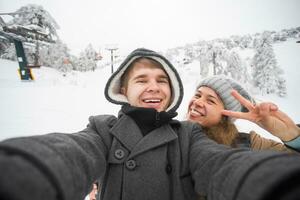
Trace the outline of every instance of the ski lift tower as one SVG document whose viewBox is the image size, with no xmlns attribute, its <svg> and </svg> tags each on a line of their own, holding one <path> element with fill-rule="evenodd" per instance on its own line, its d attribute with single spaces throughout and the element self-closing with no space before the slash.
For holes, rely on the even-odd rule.
<svg viewBox="0 0 300 200">
<path fill-rule="evenodd" d="M 43 41 L 49 43 L 53 43 L 55 42 L 49 35 L 35 29 L 30 28 L 18 25 L 16 25 L 8 26 L 1 17 L 1 15 L 8 15 L 13 16 L 19 14 L 21 14 L 17 12 L 13 13 L 0 13 L 0 26 L 1 24 L 0 32 L 0 36 L 2 36 L 8 40 L 9 42 L 14 43 L 16 51 L 18 63 L 19 63 L 19 72 L 21 80 L 34 80 L 33 76 L 31 72 L 31 67 L 28 65 L 23 45 L 23 42 L 36 41 Z"/>
<path fill-rule="evenodd" d="M 114 61 L 114 53 L 113 55 L 114 51 L 118 50 L 117 45 L 113 44 L 108 45 L 106 46 L 106 50 L 110 51 L 111 55 L 111 73 L 115 72 L 114 71 L 113 67 Z"/>
</svg>

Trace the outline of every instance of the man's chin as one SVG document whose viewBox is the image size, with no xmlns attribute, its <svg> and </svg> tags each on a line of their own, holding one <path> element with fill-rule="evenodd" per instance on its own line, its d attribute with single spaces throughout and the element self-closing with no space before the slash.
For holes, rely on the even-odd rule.
<svg viewBox="0 0 300 200">
<path fill-rule="evenodd" d="M 158 112 L 164 111 L 164 109 L 159 105 L 146 105 L 142 107 L 148 108 L 152 108 L 156 110 Z"/>
</svg>

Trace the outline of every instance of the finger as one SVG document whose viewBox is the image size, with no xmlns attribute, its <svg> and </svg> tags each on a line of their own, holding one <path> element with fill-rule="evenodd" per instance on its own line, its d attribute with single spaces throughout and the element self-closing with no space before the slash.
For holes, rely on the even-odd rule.
<svg viewBox="0 0 300 200">
<path fill-rule="evenodd" d="M 270 109 L 271 111 L 275 111 L 279 110 L 278 106 L 272 103 L 271 102 Z"/>
<path fill-rule="evenodd" d="M 255 106 L 247 99 L 245 98 L 241 95 L 235 90 L 232 90 L 231 93 L 232 96 L 236 99 L 245 107 L 246 107 L 249 111 L 254 109 Z"/>
<path fill-rule="evenodd" d="M 264 103 L 260 103 L 260 104 L 256 106 L 258 107 L 260 116 L 264 117 L 267 116 L 271 115 L 272 114 L 276 111 L 278 110 L 278 108 L 275 104 L 267 102 L 262 102 Z"/>
<path fill-rule="evenodd" d="M 222 109 L 221 114 L 226 116 L 231 117 L 238 119 L 242 119 L 251 120 L 248 114 L 247 113 L 239 112 L 232 111 L 228 110 L 223 110 Z"/>
</svg>

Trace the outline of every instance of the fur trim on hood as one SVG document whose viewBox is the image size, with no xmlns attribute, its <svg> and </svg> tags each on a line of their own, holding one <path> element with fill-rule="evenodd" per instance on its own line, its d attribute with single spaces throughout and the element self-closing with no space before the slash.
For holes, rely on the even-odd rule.
<svg viewBox="0 0 300 200">
<path fill-rule="evenodd" d="M 112 103 L 117 104 L 122 104 L 120 105 L 128 104 L 127 98 L 120 92 L 121 88 L 121 78 L 123 74 L 133 61 L 141 57 L 150 58 L 160 63 L 170 79 L 171 86 L 172 92 L 172 97 L 171 102 L 169 106 L 165 111 L 176 111 L 180 104 L 182 100 L 183 96 L 183 85 L 178 73 L 174 67 L 165 57 L 154 51 L 142 48 L 140 48 L 135 50 L 130 54 L 127 57 L 121 64 L 117 70 L 112 74 L 107 83 L 105 89 L 105 95 L 106 99 Z"/>
</svg>

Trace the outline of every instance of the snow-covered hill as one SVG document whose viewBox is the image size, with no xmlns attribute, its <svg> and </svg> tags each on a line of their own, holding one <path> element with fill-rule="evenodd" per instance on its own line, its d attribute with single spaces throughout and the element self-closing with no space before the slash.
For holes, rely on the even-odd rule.
<svg viewBox="0 0 300 200">
<path fill-rule="evenodd" d="M 0 108 L 1 113 L 0 120 L 0 129 L 1 131 L 0 140 L 7 138 L 18 136 L 41 134 L 52 132 L 73 132 L 83 129 L 87 124 L 89 115 L 108 114 L 117 114 L 119 106 L 113 105 L 106 100 L 104 96 L 104 87 L 107 80 L 110 75 L 110 66 L 91 72 L 73 72 L 64 76 L 57 71 L 51 68 L 42 67 L 33 71 L 36 80 L 31 82 L 24 82 L 20 81 L 17 73 L 18 63 L 5 60 L 0 60 L 0 97 L 1 101 Z M 259 99 L 275 102 L 280 108 L 291 116 L 296 122 L 300 123 L 300 104 L 299 106 L 300 96 L 299 84 L 300 71 L 296 68 L 300 66 L 300 45 L 293 40 L 287 42 L 275 44 L 274 49 L 279 65 L 283 68 L 285 72 L 284 76 L 287 82 L 287 97 L 281 98 L 273 95 L 263 96 L 255 96 Z M 178 119 L 184 119 L 187 103 L 194 91 L 197 82 L 199 78 L 199 67 L 197 63 L 192 63 L 184 68 L 178 68 L 183 80 L 185 89 L 185 97 L 179 111 Z M 263 131 L 256 126 L 244 121 L 237 121 L 239 128 L 243 131 L 247 131 L 254 129 L 263 134 L 269 136 Z"/>
</svg>

